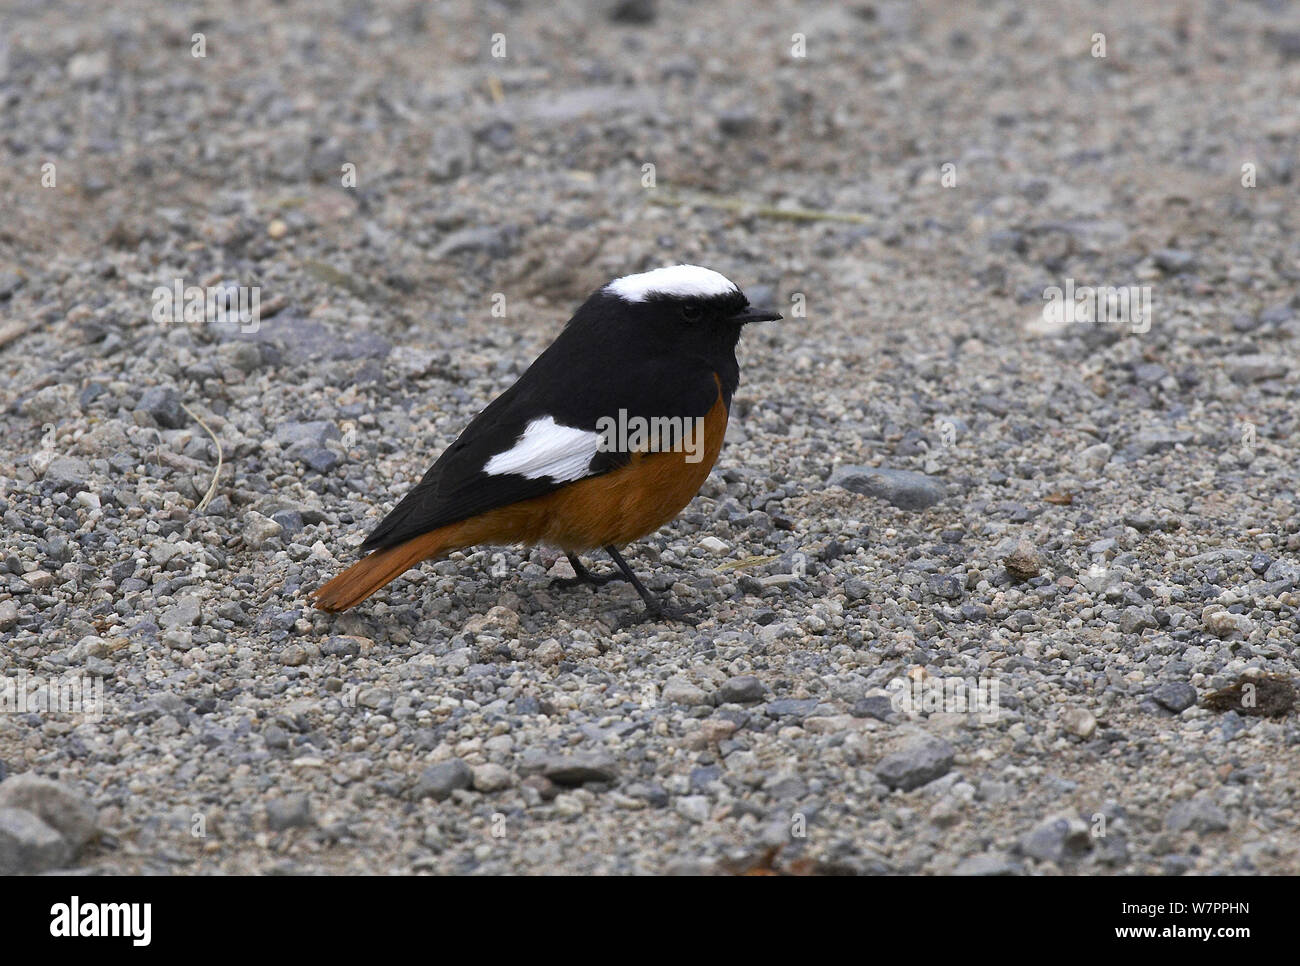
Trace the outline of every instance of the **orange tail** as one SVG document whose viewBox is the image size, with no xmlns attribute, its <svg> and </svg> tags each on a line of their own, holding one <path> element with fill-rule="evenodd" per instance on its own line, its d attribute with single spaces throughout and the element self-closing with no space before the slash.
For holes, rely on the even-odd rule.
<svg viewBox="0 0 1300 966">
<path fill-rule="evenodd" d="M 375 551 L 314 591 L 312 595 L 316 607 L 327 612 L 340 612 L 360 603 L 404 572 L 424 560 L 457 549 L 454 539 L 454 525 L 426 533 L 393 547 Z"/>
</svg>

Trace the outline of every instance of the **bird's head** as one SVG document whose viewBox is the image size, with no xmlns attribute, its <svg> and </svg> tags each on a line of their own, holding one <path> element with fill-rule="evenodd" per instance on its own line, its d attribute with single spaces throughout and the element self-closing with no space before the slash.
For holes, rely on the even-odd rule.
<svg viewBox="0 0 1300 966">
<path fill-rule="evenodd" d="M 753 322 L 776 321 L 782 318 L 780 314 L 753 307 L 738 286 L 718 272 L 699 266 L 681 264 L 625 276 L 608 283 L 594 297 L 608 314 L 616 314 L 633 327 L 649 329 L 663 339 L 679 346 L 734 347 L 744 326 Z"/>
</svg>

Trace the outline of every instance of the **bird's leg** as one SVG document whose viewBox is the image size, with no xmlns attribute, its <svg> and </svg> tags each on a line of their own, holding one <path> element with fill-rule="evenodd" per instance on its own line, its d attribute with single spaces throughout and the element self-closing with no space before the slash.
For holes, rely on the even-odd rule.
<svg viewBox="0 0 1300 966">
<path fill-rule="evenodd" d="M 604 548 L 621 571 L 626 580 L 633 586 L 645 604 L 645 610 L 639 614 L 627 615 L 620 624 L 621 628 L 654 619 L 669 621 L 676 621 L 694 625 L 698 619 L 691 616 L 692 611 L 699 608 L 679 608 L 664 604 L 652 595 L 636 576 L 629 566 L 612 544 Z"/>
<path fill-rule="evenodd" d="M 561 588 L 568 588 L 584 584 L 589 584 L 593 586 L 602 586 L 611 581 L 625 579 L 622 575 L 615 573 L 600 575 L 593 574 L 583 565 L 579 557 L 572 553 L 565 553 L 575 573 L 574 578 L 554 578 L 551 583 L 552 587 Z"/>
</svg>

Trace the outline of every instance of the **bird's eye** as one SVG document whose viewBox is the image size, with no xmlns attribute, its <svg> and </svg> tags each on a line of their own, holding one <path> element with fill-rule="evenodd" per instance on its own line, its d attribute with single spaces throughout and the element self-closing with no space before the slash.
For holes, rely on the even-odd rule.
<svg viewBox="0 0 1300 966">
<path fill-rule="evenodd" d="M 689 322 L 697 321 L 701 317 L 702 311 L 698 304 L 691 302 L 682 304 L 681 313 L 683 319 Z"/>
</svg>

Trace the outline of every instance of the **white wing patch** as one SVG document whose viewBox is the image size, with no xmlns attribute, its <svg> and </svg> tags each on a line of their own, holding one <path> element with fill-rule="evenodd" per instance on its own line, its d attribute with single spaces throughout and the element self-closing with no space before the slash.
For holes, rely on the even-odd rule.
<svg viewBox="0 0 1300 966">
<path fill-rule="evenodd" d="M 653 295 L 688 298 L 706 298 L 738 292 L 737 286 L 720 273 L 700 266 L 681 264 L 622 277 L 608 283 L 605 290 L 628 302 L 641 302 Z"/>
<path fill-rule="evenodd" d="M 531 420 L 522 435 L 511 449 L 495 455 L 484 465 L 484 472 L 490 475 L 516 474 L 531 479 L 549 477 L 557 481 L 573 481 L 588 475 L 590 463 L 597 453 L 601 436 L 597 433 L 557 424 L 551 415 Z"/>
</svg>

